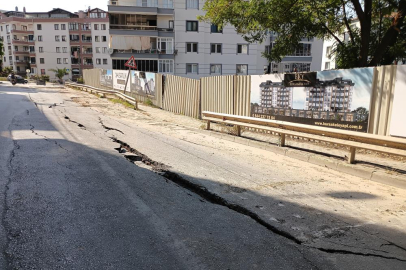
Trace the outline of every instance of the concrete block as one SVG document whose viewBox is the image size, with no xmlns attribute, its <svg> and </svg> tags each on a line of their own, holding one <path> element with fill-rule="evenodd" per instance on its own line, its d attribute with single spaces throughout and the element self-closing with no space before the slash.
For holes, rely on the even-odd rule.
<svg viewBox="0 0 406 270">
<path fill-rule="evenodd" d="M 393 175 L 386 173 L 382 171 L 377 171 L 379 172 L 373 172 L 371 179 L 372 181 L 377 182 L 388 185 L 404 189 L 406 189 L 406 177 L 404 176 Z"/>
<path fill-rule="evenodd" d="M 244 138 L 240 137 L 235 137 L 235 140 L 233 140 L 237 143 L 245 145 L 249 145 L 249 139 Z"/>
<path fill-rule="evenodd" d="M 283 147 L 281 147 L 274 145 L 268 144 L 266 148 L 266 150 L 272 151 L 273 152 L 277 154 L 284 155 L 286 155 L 287 148 Z"/>
<path fill-rule="evenodd" d="M 373 171 L 375 171 L 373 169 L 369 169 L 360 167 L 355 165 L 351 165 L 343 162 L 338 162 L 337 165 L 337 170 L 341 172 L 369 180 L 371 179 Z"/>
<path fill-rule="evenodd" d="M 268 143 L 264 142 L 257 141 L 253 140 L 249 140 L 248 145 L 249 146 L 250 146 L 262 149 L 266 149 L 268 145 Z"/>
<path fill-rule="evenodd" d="M 337 161 L 328 159 L 326 158 L 320 157 L 316 155 L 311 155 L 309 158 L 309 162 L 313 164 L 329 168 L 335 170 L 337 167 Z"/>
<path fill-rule="evenodd" d="M 286 156 L 300 160 L 308 162 L 310 157 L 310 154 L 300 152 L 296 150 L 289 150 L 289 148 L 286 152 Z"/>
</svg>

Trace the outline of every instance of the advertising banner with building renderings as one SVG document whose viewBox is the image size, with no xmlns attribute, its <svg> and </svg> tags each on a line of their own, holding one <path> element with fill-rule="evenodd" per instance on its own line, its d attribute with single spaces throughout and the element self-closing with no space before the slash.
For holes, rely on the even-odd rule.
<svg viewBox="0 0 406 270">
<path fill-rule="evenodd" d="M 155 73 L 144 72 L 136 71 L 132 71 L 131 74 L 131 93 L 134 94 L 143 96 L 147 96 L 153 99 L 155 96 Z"/>
<path fill-rule="evenodd" d="M 319 126 L 365 132 L 367 131 L 372 90 L 373 68 L 360 68 L 362 69 L 324 71 L 319 72 L 284 74 L 258 75 L 251 77 L 251 116 L 261 118 L 299 123 Z"/>
</svg>

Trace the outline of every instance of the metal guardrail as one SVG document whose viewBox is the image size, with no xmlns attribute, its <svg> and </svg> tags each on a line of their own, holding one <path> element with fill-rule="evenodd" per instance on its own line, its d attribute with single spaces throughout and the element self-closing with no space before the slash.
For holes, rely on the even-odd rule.
<svg viewBox="0 0 406 270">
<path fill-rule="evenodd" d="M 138 101 L 132 97 L 126 95 L 118 91 L 114 90 L 107 90 L 98 88 L 91 86 L 76 83 L 70 82 L 65 82 L 65 86 L 77 88 L 87 92 L 89 91 L 91 93 L 95 92 L 97 94 L 101 94 L 105 97 L 106 94 L 109 94 L 114 95 L 120 99 L 121 99 L 134 105 L 134 109 L 137 110 L 138 108 Z"/>
<path fill-rule="evenodd" d="M 271 131 L 278 134 L 280 138 L 279 146 L 284 147 L 286 135 L 316 140 L 350 147 L 350 155 L 348 161 L 351 165 L 355 160 L 356 149 L 364 149 L 389 154 L 406 157 L 406 139 L 384 136 L 375 135 L 371 134 L 344 130 L 320 127 L 283 121 L 272 120 L 240 116 L 203 111 L 203 120 L 207 120 L 207 128 L 209 131 L 211 122 L 222 123 L 237 126 L 237 135 L 241 136 L 241 126 L 246 127 Z"/>
</svg>

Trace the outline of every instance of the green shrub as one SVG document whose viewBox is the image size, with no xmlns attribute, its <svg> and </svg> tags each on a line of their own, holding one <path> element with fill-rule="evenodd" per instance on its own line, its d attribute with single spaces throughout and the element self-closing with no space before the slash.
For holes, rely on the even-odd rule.
<svg viewBox="0 0 406 270">
<path fill-rule="evenodd" d="M 84 80 L 83 77 L 79 77 L 77 80 L 77 84 L 78 83 L 84 84 Z"/>
<path fill-rule="evenodd" d="M 153 106 L 154 105 L 152 101 L 148 98 L 148 99 L 144 101 L 144 104 L 148 106 Z"/>
</svg>

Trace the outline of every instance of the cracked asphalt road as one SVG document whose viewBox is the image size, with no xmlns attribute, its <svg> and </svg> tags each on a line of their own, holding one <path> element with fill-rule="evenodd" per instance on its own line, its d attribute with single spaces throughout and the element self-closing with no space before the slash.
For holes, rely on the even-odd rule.
<svg viewBox="0 0 406 270">
<path fill-rule="evenodd" d="M 63 96 L 58 90 L 45 90 L 0 86 L 0 209 L 2 213 L 2 225 L 0 229 L 2 256 L 0 260 L 0 269 L 405 269 L 405 262 L 398 259 L 390 259 L 391 255 L 364 256 L 346 251 L 338 252 L 318 249 L 302 244 L 259 222 L 247 211 L 219 202 L 221 198 L 213 198 L 191 186 L 186 185 L 164 174 L 153 172 L 154 161 L 144 158 L 135 164 L 123 157 L 131 152 L 115 150 L 121 146 L 110 137 L 131 133 L 131 128 L 124 130 L 112 121 L 106 122 L 92 110 L 82 107 Z M 244 191 L 235 187 L 228 187 L 237 193 Z"/>
</svg>

